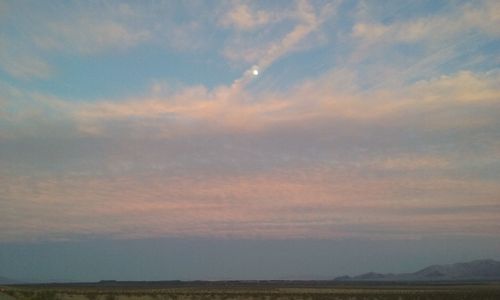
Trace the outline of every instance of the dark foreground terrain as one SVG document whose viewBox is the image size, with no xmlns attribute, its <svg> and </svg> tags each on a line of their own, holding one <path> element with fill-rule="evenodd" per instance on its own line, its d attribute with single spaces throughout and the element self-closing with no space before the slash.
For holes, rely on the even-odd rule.
<svg viewBox="0 0 500 300">
<path fill-rule="evenodd" d="M 457 283 L 423 284 L 399 283 L 395 284 L 387 283 L 356 283 L 314 282 L 286 282 L 270 281 L 258 282 L 200 282 L 139 283 L 105 282 L 94 284 L 58 284 L 36 285 L 14 285 L 0 287 L 0 300 L 23 299 L 53 300 L 58 299 L 87 300 L 140 300 L 160 299 L 191 300 L 216 299 L 255 300 L 259 299 L 272 300 L 298 299 L 366 300 L 370 299 L 385 300 L 432 300 L 436 299 L 487 300 L 500 300 L 500 283 Z"/>
</svg>

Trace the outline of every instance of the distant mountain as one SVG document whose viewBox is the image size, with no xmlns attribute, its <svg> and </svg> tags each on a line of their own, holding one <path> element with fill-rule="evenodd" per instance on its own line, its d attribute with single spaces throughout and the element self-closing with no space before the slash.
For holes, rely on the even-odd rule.
<svg viewBox="0 0 500 300">
<path fill-rule="evenodd" d="M 349 276 L 342 276 L 335 279 L 337 281 L 454 281 L 477 280 L 500 280 L 500 262 L 490 259 L 486 259 L 484 260 L 477 260 L 468 262 L 443 265 L 433 265 L 412 273 L 392 274 L 384 274 L 372 272 L 351 277 Z"/>
<path fill-rule="evenodd" d="M 388 275 L 386 274 L 377 273 L 373 272 L 369 272 L 369 273 L 362 274 L 355 277 L 356 279 L 363 280 L 376 280 L 385 278 Z"/>
</svg>

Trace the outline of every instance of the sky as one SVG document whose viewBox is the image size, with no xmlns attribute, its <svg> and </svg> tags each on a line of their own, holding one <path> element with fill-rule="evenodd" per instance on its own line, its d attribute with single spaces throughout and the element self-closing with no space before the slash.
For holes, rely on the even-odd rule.
<svg viewBox="0 0 500 300">
<path fill-rule="evenodd" d="M 248 279 L 325 278 L 368 271 L 406 272 L 435 263 L 450 263 L 467 259 L 500 258 L 500 1 L 303 1 L 0 1 L 0 267 L 0 276 L 38 280 L 73 280 Z"/>
</svg>

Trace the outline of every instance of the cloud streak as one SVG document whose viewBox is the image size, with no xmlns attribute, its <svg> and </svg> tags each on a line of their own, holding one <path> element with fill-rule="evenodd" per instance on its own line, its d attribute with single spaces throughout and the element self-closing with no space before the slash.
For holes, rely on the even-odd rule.
<svg viewBox="0 0 500 300">
<path fill-rule="evenodd" d="M 3 174 L 0 199 L 6 222 L 2 224 L 2 240 L 84 237 L 107 235 L 119 238 L 174 236 L 247 237 L 258 238 L 331 238 L 346 237 L 395 238 L 444 235 L 479 235 L 496 236 L 497 202 L 498 188 L 496 175 L 470 173 L 483 163 L 469 145 L 477 139 L 487 148 L 480 150 L 496 164 L 495 145 L 489 142 L 487 136 L 470 138 L 469 131 L 499 126 L 494 112 L 489 120 L 476 109 L 484 104 L 489 111 L 498 109 L 498 76 L 464 72 L 419 83 L 392 94 L 383 90 L 371 94 L 372 108 L 367 111 L 366 94 L 361 91 L 337 93 L 338 89 L 330 84 L 334 74 L 302 85 L 285 95 L 277 95 L 254 102 L 246 102 L 244 95 L 238 95 L 242 102 L 234 102 L 235 96 L 224 89 L 212 93 L 203 88 L 188 89 L 164 99 L 68 104 L 56 99 L 45 99 L 52 107 L 68 113 L 67 118 L 97 127 L 108 152 L 102 159 L 109 166 L 92 167 L 83 173 L 84 165 L 70 167 L 76 175 L 54 176 L 52 172 L 19 176 Z M 480 125 L 460 122 L 460 127 L 442 128 L 442 110 L 460 112 L 464 106 L 476 108 L 472 116 L 483 121 Z M 117 136 L 115 123 L 127 126 L 126 143 L 114 146 L 110 140 Z M 134 136 L 132 128 L 146 128 L 143 133 L 150 134 L 158 126 L 173 135 Z M 462 136 L 452 141 L 457 149 L 449 149 L 445 137 L 452 133 Z M 204 132 L 200 141 L 200 130 L 215 124 L 223 125 Z M 421 145 L 405 144 L 413 139 L 422 140 L 427 140 Z M 314 96 L 315 102 L 305 101 L 307 95 Z M 139 139 L 145 144 L 143 148 L 134 145 Z M 136 153 L 149 153 L 140 159 Z M 3 170 L 10 170 L 8 162 Z"/>
<path fill-rule="evenodd" d="M 156 95 L 152 92 L 144 97 L 121 100 L 105 100 L 92 103 L 79 103 L 37 94 L 25 95 L 32 101 L 39 104 L 49 119 L 52 114 L 70 120 L 78 127 L 90 126 L 96 128 L 116 123 L 127 123 L 131 126 L 148 126 L 149 119 L 156 128 L 195 129 L 199 126 L 212 126 L 219 129 L 232 131 L 263 130 L 283 125 L 296 126 L 317 120 L 349 120 L 354 123 L 377 123 L 394 120 L 402 115 L 414 115 L 423 114 L 431 110 L 436 114 L 426 117 L 426 124 L 417 125 L 437 129 L 442 127 L 439 123 L 452 124 L 450 119 L 443 119 L 444 115 L 437 113 L 441 111 L 458 112 L 469 107 L 478 107 L 493 108 L 497 107 L 500 93 L 497 73 L 475 74 L 465 70 L 456 74 L 419 82 L 399 90 L 389 90 L 383 89 L 366 92 L 353 86 L 345 90 L 342 77 L 346 74 L 333 72 L 317 79 L 300 85 L 285 93 L 271 93 L 251 94 L 244 90 L 231 87 L 220 87 L 210 91 L 202 86 L 188 87 L 167 95 Z M 495 122 L 495 116 L 475 113 L 469 117 L 470 125 L 486 126 Z M 11 117 L 23 118 L 23 114 L 19 111 Z M 463 123 L 456 126 L 467 126 L 466 118 Z"/>
<path fill-rule="evenodd" d="M 32 54 L 26 53 L 26 51 L 20 46 L 13 45 L 9 40 L 2 36 L 0 36 L 0 65 L 2 69 L 15 78 L 19 78 L 24 80 L 36 78 L 46 79 L 50 77 L 54 72 L 52 67 L 46 62 L 37 56 Z"/>
<path fill-rule="evenodd" d="M 443 9 L 430 10 L 415 3 L 417 9 L 374 7 L 368 2 L 350 3 L 299 1 L 281 6 L 264 2 L 226 2 L 208 11 L 204 3 L 149 3 L 143 6 L 111 2 L 86 4 L 77 9 L 71 3 L 58 7 L 68 14 L 53 14 L 54 6 L 35 7 L 27 4 L 8 3 L 6 10 L 18 12 L 15 19 L 4 13 L 0 26 L 0 190 L 0 242 L 91 238 L 198 237 L 274 239 L 355 237 L 365 239 L 391 239 L 448 236 L 486 236 L 498 239 L 500 152 L 500 86 L 496 2 L 486 1 L 456 5 L 441 3 Z M 257 67 L 261 71 L 257 77 L 250 72 Z"/>
<path fill-rule="evenodd" d="M 326 4 L 320 7 L 314 7 L 306 0 L 296 1 L 296 8 L 291 12 L 284 12 L 272 14 L 264 11 L 260 11 L 254 16 L 248 11 L 248 7 L 244 5 L 238 6 L 223 19 L 223 24 L 235 24 L 237 29 L 246 29 L 272 22 L 281 22 L 288 19 L 293 20 L 294 26 L 292 30 L 265 44 L 258 42 L 255 46 L 240 37 L 235 40 L 239 43 L 243 44 L 245 49 L 239 46 L 231 46 L 227 48 L 224 54 L 229 58 L 233 60 L 244 60 L 254 64 L 251 68 L 246 70 L 241 78 L 237 79 L 233 84 L 234 86 L 245 85 L 249 83 L 253 77 L 253 71 L 256 67 L 260 71 L 264 71 L 280 58 L 291 52 L 296 51 L 304 47 L 303 41 L 316 31 L 319 31 L 323 22 L 334 14 L 338 3 L 332 3 Z M 239 18 L 239 23 L 233 23 L 234 14 L 239 15 L 243 14 L 243 18 Z"/>
<path fill-rule="evenodd" d="M 389 236 L 454 234 L 459 235 L 496 235 L 498 210 L 494 195 L 498 193 L 498 188 L 494 183 L 476 182 L 431 178 L 412 179 L 406 178 L 394 179 L 359 178 L 356 174 L 346 175 L 331 168 L 304 170 L 288 170 L 253 176 L 216 176 L 194 178 L 170 176 L 161 173 L 138 176 L 120 176 L 112 178 L 70 177 L 57 178 L 43 177 L 2 177 L 2 199 L 9 199 L 1 204 L 7 219 L 2 225 L 2 240 L 66 237 L 70 234 L 93 236 L 107 234 L 122 238 L 172 236 L 250 237 L 261 238 L 295 238 L 299 237 L 330 238 L 355 235 L 368 237 Z M 474 201 L 461 193 L 472 190 L 487 196 Z M 455 197 L 448 202 L 436 201 L 441 193 L 452 192 Z M 421 195 L 416 197 L 401 197 L 408 190 L 420 191 Z M 472 205 L 477 207 L 472 214 L 467 208 Z M 425 210 L 421 210 L 422 201 L 426 201 Z M 356 186 L 365 186 L 362 191 Z"/>
</svg>

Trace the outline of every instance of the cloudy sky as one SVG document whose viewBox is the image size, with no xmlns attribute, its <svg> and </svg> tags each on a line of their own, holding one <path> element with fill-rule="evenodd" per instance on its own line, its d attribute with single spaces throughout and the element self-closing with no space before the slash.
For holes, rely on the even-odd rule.
<svg viewBox="0 0 500 300">
<path fill-rule="evenodd" d="M 424 263 L 446 258 L 474 258 L 481 255 L 500 256 L 500 2 L 494 1 L 150 1 L 134 2 L 100 1 L 0 1 L 0 263 L 5 266 L 3 276 L 95 280 L 103 276 L 126 279 L 202 278 L 328 275 L 365 269 L 371 249 L 382 257 L 390 245 L 401 266 L 410 267 L 408 259 Z M 139 273 L 136 266 L 119 273 L 93 273 L 82 263 L 73 275 L 65 265 L 84 252 L 90 262 L 97 256 L 108 269 L 137 254 L 145 255 L 157 246 L 186 263 L 187 268 L 162 274 L 151 260 Z M 270 257 L 266 273 L 250 269 L 259 258 L 258 252 Z M 193 263 L 193 257 L 203 262 L 202 251 L 188 252 L 193 248 L 210 250 L 212 265 Z M 290 261 L 319 252 L 317 260 L 298 260 L 297 269 L 288 269 Z M 335 261 L 344 260 L 355 264 L 336 271 Z M 405 254 L 416 255 L 415 249 L 428 249 L 423 260 Z M 220 263 L 229 253 L 241 264 Z M 111 257 L 119 257 L 102 261 L 104 248 Z M 282 249 L 290 249 L 290 256 L 278 255 Z M 366 252 L 346 253 L 361 247 Z M 157 253 L 155 260 L 168 259 Z M 47 264 L 48 257 L 59 264 Z"/>
</svg>

